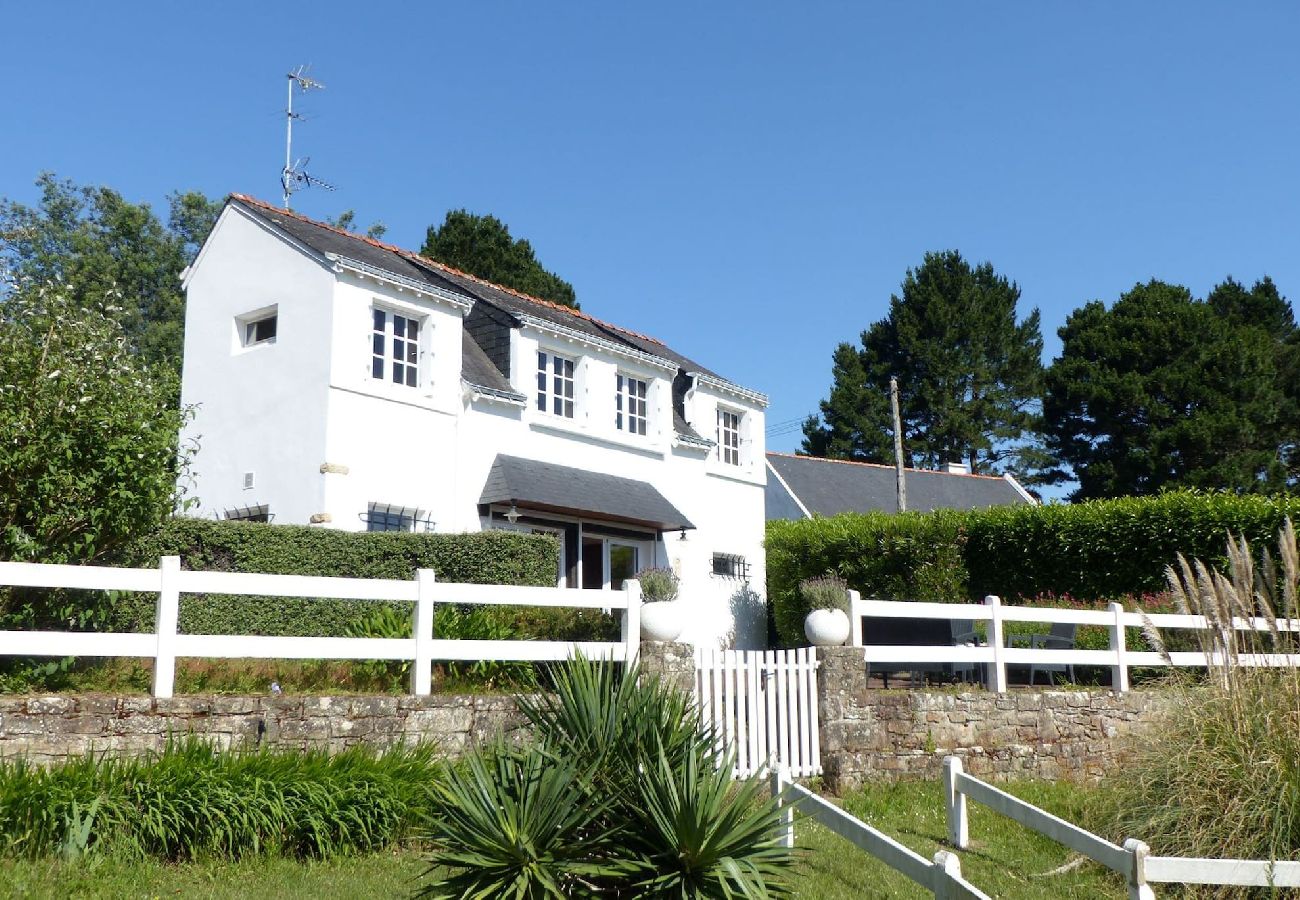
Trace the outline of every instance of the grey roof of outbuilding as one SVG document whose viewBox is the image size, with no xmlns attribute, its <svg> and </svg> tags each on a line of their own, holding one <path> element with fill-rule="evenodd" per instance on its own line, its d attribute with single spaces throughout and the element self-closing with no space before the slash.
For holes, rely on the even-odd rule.
<svg viewBox="0 0 1300 900">
<path fill-rule="evenodd" d="M 896 470 L 890 466 L 769 453 L 767 457 L 768 464 L 809 512 L 815 515 L 873 511 L 897 512 Z M 1001 505 L 1016 505 L 1031 502 L 1003 477 L 908 469 L 905 473 L 908 510 L 924 512 L 940 509 L 973 509 Z M 770 499 L 768 518 L 786 518 L 789 508 Z M 769 496 L 780 489 L 780 483 L 769 477 Z"/>
<path fill-rule="evenodd" d="M 493 462 L 479 500 L 480 504 L 514 504 L 521 508 L 584 515 L 602 519 L 650 526 L 663 531 L 695 528 L 693 524 L 654 487 L 642 481 L 512 456 L 498 455 Z"/>
<path fill-rule="evenodd" d="M 302 244 L 318 252 L 335 254 L 393 274 L 490 304 L 514 316 L 524 315 L 661 358 L 689 372 L 702 373 L 723 381 L 727 380 L 680 354 L 653 338 L 597 319 L 581 311 L 529 296 L 480 279 L 398 247 L 360 235 L 352 234 L 243 194 L 232 194 L 231 201 L 277 227 Z M 687 426 L 683 434 L 699 437 Z"/>
</svg>

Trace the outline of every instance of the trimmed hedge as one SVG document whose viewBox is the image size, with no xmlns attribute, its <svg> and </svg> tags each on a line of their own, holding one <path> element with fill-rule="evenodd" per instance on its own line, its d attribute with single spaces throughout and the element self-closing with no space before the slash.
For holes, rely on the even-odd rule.
<svg viewBox="0 0 1300 900">
<path fill-rule="evenodd" d="M 432 568 L 441 581 L 542 586 L 554 586 L 558 562 L 558 542 L 551 536 L 500 531 L 454 534 L 360 533 L 299 526 L 177 518 L 132 550 L 130 563 L 147 567 L 157 565 L 160 556 L 179 555 L 184 569 L 348 577 L 410 579 L 418 568 Z M 387 605 L 380 601 L 187 595 L 181 599 L 180 631 L 190 634 L 233 634 L 346 636 Z M 154 597 L 136 595 L 119 598 L 113 615 L 115 627 L 125 630 L 153 630 Z"/>
<path fill-rule="evenodd" d="M 1283 519 L 1300 515 L 1300 496 L 1265 496 L 1179 491 L 1148 498 L 1123 498 L 1068 505 L 1001 507 L 965 512 L 847 514 L 810 520 L 767 523 L 768 592 L 779 637 L 784 644 L 802 644 L 803 605 L 796 587 L 801 579 L 832 573 L 842 576 L 864 596 L 961 603 L 992 593 L 1012 601 L 1061 594 L 1091 602 L 1163 591 L 1164 569 L 1178 553 L 1215 562 L 1223 560 L 1227 534 L 1244 534 L 1254 548 L 1272 548 Z"/>
</svg>

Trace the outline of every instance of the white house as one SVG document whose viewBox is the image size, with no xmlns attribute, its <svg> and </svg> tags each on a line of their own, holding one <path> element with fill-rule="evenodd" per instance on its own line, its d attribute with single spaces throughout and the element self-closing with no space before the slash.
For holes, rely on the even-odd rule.
<svg viewBox="0 0 1300 900">
<path fill-rule="evenodd" d="M 761 646 L 764 640 L 764 395 L 728 381 L 644 335 L 476 278 L 401 249 L 342 231 L 243 195 L 232 195 L 184 281 L 187 298 L 182 400 L 198 410 L 183 436 L 199 443 L 192 475 L 201 515 L 315 525 L 335 529 L 462 531 L 508 528 L 553 532 L 562 545 L 558 585 L 616 589 L 643 567 L 670 566 L 678 572 L 690 617 L 684 640 L 713 645 L 733 634 L 738 648 Z"/>
</svg>

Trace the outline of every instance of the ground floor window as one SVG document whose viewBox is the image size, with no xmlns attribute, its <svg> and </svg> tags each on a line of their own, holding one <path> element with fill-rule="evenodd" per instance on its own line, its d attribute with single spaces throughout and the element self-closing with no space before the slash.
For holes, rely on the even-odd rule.
<svg viewBox="0 0 1300 900">
<path fill-rule="evenodd" d="M 508 521 L 506 510 L 492 510 L 489 527 L 533 533 L 553 534 L 560 543 L 558 584 L 562 587 L 619 590 L 642 569 L 656 564 L 656 547 L 659 536 L 653 532 L 640 532 L 617 525 L 586 521 L 558 521 L 549 517 L 533 516 L 515 510 L 514 522 Z"/>
<path fill-rule="evenodd" d="M 359 514 L 368 532 L 429 532 L 433 530 L 433 523 L 426 513 L 416 508 L 382 503 L 370 503 L 366 512 Z"/>
<path fill-rule="evenodd" d="M 265 504 L 228 509 L 224 510 L 224 519 L 232 521 L 243 521 L 261 523 L 270 523 L 274 517 L 269 511 L 269 506 Z"/>
</svg>

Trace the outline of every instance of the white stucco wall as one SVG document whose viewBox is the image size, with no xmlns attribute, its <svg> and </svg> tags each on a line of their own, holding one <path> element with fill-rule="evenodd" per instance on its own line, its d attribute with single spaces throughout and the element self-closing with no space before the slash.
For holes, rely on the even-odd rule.
<svg viewBox="0 0 1300 900">
<path fill-rule="evenodd" d="M 477 506 L 490 468 L 499 453 L 649 482 L 697 527 L 685 534 L 649 535 L 639 565 L 670 565 L 678 571 L 689 616 L 685 640 L 711 645 L 733 640 L 739 648 L 762 647 L 765 636 L 763 402 L 755 396 L 701 384 L 688 397 L 686 415 L 703 436 L 713 440 L 718 403 L 742 413 L 742 466 L 724 464 L 715 451 L 676 443 L 672 423 L 672 367 L 616 353 L 591 341 L 528 325 L 511 331 L 512 383 L 529 400 L 523 407 L 472 396 L 461 379 L 462 308 L 382 280 L 335 269 L 284 243 L 233 207 L 227 211 L 189 277 L 184 398 L 202 406 L 190 432 L 203 435 L 195 470 L 202 515 L 220 515 L 224 509 L 266 502 L 279 524 L 305 524 L 315 515 L 324 527 L 358 530 L 368 503 L 385 503 L 423 510 L 439 532 L 474 531 L 489 525 Z M 371 309 L 376 305 L 422 319 L 420 383 L 414 388 L 374 380 L 370 373 Z M 571 421 L 535 409 L 537 348 L 574 358 L 575 414 Z M 630 435 L 615 429 L 616 375 L 620 372 L 648 381 L 648 434 Z M 279 303 L 279 335 L 275 344 L 244 351 L 235 349 L 234 317 L 270 303 Z M 750 581 L 712 575 L 713 553 L 741 555 L 750 565 Z M 254 470 L 258 487 L 244 492 L 241 474 Z"/>
</svg>

